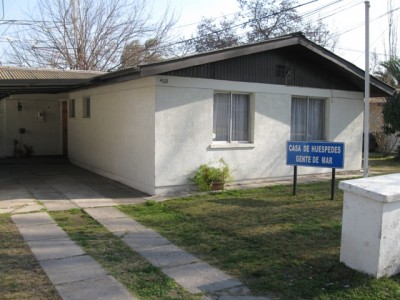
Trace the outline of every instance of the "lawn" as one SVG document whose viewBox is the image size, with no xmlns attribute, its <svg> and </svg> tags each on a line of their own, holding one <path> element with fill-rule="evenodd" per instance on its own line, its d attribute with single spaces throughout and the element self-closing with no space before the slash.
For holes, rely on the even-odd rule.
<svg viewBox="0 0 400 300">
<path fill-rule="evenodd" d="M 249 190 L 228 191 L 220 193 L 172 200 L 158 203 L 150 202 L 140 206 L 121 206 L 123 211 L 133 216 L 139 221 L 157 230 L 170 240 L 215 266 L 242 280 L 256 294 L 287 299 L 400 299 L 400 276 L 377 280 L 353 271 L 339 262 L 342 204 L 343 193 L 338 189 L 335 201 L 330 201 L 330 182 L 299 185 L 296 197 L 291 196 L 291 186 L 275 186 Z M 400 165 L 387 158 L 373 157 L 371 161 L 371 170 L 388 173 L 400 172 Z"/>
<path fill-rule="evenodd" d="M 215 266 L 240 279 L 249 286 L 254 294 L 267 295 L 272 298 L 293 299 L 400 299 L 400 275 L 387 279 L 376 280 L 351 270 L 339 262 L 342 203 L 342 192 L 337 190 L 335 201 L 330 201 L 330 182 L 299 185 L 296 197 L 291 196 L 291 186 L 274 186 L 249 190 L 240 190 L 172 200 L 160 203 L 151 202 L 138 206 L 122 206 L 122 210 L 136 218 L 141 222 L 156 229 L 172 241 Z M 111 274 L 124 284 L 128 289 L 140 299 L 198 299 L 199 297 L 190 295 L 137 254 L 81 210 L 72 210 L 50 214 L 64 230 Z M 58 294 L 23 240 L 8 214 L 0 215 L 0 299 L 59 299 Z M 371 171 L 387 173 L 400 172 L 400 165 L 387 158 L 371 156 Z"/>
<path fill-rule="evenodd" d="M 61 299 L 50 281 L 31 252 L 27 244 L 25 244 L 17 228 L 12 221 L 9 214 L 0 214 L 0 299 L 19 300 L 23 299 L 38 300 L 57 300 Z"/>
<path fill-rule="evenodd" d="M 201 298 L 189 294 L 164 274 L 157 268 L 153 266 L 142 257 L 130 249 L 122 240 L 115 236 L 88 215 L 81 210 L 77 209 L 73 209 L 69 211 L 55 212 L 50 213 L 59 225 L 67 232 L 71 239 L 83 248 L 87 254 L 91 256 L 105 268 L 108 273 L 124 284 L 129 291 L 140 299 L 169 300 L 176 299 L 195 300 Z"/>
</svg>

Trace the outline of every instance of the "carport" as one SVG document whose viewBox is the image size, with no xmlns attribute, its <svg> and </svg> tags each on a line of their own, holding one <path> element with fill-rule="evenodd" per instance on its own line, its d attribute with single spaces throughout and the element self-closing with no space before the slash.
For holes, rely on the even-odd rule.
<svg viewBox="0 0 400 300">
<path fill-rule="evenodd" d="M 99 75 L 105 73 L 99 72 L 72 70 L 38 69 L 31 69 L 11 67 L 0 67 L 0 157 L 11 157 L 16 155 L 16 147 L 21 152 L 25 150 L 24 145 L 33 149 L 35 155 L 66 155 L 68 142 L 68 91 L 78 89 L 89 84 L 90 80 Z M 17 146 L 15 140 L 19 141 Z"/>
<path fill-rule="evenodd" d="M 81 207 L 106 206 L 118 204 L 141 202 L 146 195 L 133 189 L 114 181 L 95 174 L 70 164 L 66 156 L 68 141 L 68 91 L 75 90 L 87 85 L 95 77 L 104 72 L 30 69 L 11 67 L 0 67 L 0 213 L 37 211 L 46 208 L 50 210 L 61 210 Z M 15 139 L 21 145 L 33 146 L 34 157 L 14 157 Z"/>
</svg>

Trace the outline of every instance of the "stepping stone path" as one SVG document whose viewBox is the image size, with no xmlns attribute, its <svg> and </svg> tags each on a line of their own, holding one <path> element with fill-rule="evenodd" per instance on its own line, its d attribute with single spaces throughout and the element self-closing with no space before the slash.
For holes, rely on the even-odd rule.
<svg viewBox="0 0 400 300">
<path fill-rule="evenodd" d="M 160 268 L 163 273 L 172 278 L 184 288 L 191 293 L 204 293 L 206 296 L 202 299 L 235 300 L 266 300 L 269 298 L 250 296 L 250 290 L 239 281 L 174 245 L 166 239 L 153 230 L 142 225 L 126 215 L 114 207 L 105 207 L 103 208 L 86 208 L 85 211 L 115 235 L 119 237 L 133 250 L 139 253 L 153 265 Z"/>
<path fill-rule="evenodd" d="M 130 300 L 135 299 L 126 289 L 126 288 L 113 277 L 107 274 L 105 270 L 94 260 L 89 256 L 85 254 L 84 250 L 73 242 L 68 236 L 55 222 L 47 213 L 43 212 L 38 213 L 18 214 L 12 216 L 12 219 L 18 228 L 24 239 L 28 244 L 42 267 L 62 298 L 65 300 L 98 300 L 102 299 L 106 300 Z"/>
</svg>

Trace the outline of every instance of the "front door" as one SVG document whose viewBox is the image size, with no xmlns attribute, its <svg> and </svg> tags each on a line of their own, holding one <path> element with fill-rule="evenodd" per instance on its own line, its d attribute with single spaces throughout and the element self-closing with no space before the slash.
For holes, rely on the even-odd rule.
<svg viewBox="0 0 400 300">
<path fill-rule="evenodd" d="M 68 155 L 68 101 L 62 101 L 62 143 L 63 143 L 62 147 L 63 151 L 63 155 L 66 156 Z"/>
</svg>

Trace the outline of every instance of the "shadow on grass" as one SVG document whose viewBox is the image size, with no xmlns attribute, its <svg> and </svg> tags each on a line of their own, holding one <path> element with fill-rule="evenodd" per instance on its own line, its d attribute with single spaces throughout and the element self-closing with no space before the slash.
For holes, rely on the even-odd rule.
<svg viewBox="0 0 400 300">
<path fill-rule="evenodd" d="M 330 201 L 329 182 L 306 185 L 300 185 L 298 196 L 292 197 L 290 193 L 291 187 L 276 187 L 243 191 L 231 191 L 213 195 L 168 201 L 150 206 L 122 207 L 123 211 L 134 216 L 141 222 L 156 229 L 169 239 L 199 257 L 239 278 L 256 293 L 264 295 L 274 294 L 283 299 L 400 299 L 399 277 L 387 280 L 376 280 L 352 270 L 339 262 L 342 206 L 342 193 L 338 191 L 336 201 Z"/>
</svg>

